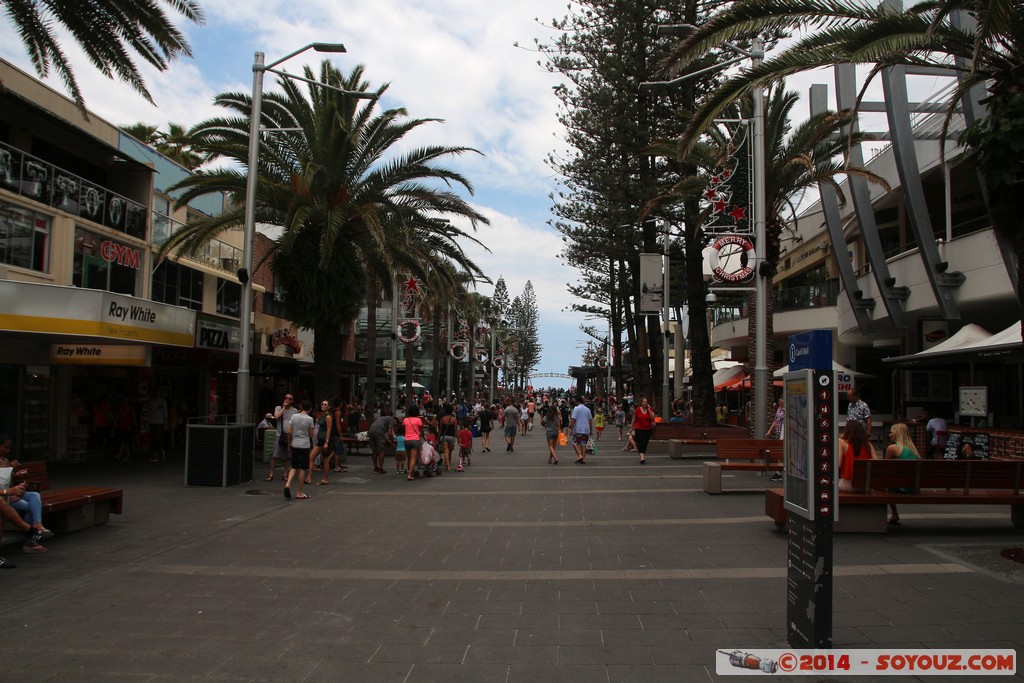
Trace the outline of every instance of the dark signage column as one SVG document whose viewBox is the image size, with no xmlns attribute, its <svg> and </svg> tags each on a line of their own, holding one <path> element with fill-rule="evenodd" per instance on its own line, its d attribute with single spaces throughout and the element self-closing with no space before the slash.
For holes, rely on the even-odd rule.
<svg viewBox="0 0 1024 683">
<path fill-rule="evenodd" d="M 816 649 L 832 648 L 833 573 L 833 526 L 837 513 L 837 447 L 835 374 L 832 369 L 830 332 L 813 331 L 790 337 L 790 372 L 786 376 L 786 506 L 789 511 L 787 595 L 788 642 L 793 648 Z"/>
</svg>

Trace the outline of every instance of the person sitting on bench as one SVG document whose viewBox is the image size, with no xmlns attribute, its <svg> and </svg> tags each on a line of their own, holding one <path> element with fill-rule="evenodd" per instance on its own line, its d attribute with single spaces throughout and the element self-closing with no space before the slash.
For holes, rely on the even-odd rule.
<svg viewBox="0 0 1024 683">
<path fill-rule="evenodd" d="M 24 471 L 18 472 L 20 462 L 9 459 L 12 442 L 10 438 L 0 433 L 0 468 L 12 468 L 12 478 L 3 484 L 0 494 L 19 520 L 14 525 L 27 531 L 24 546 L 25 552 L 46 552 L 46 548 L 38 542 L 53 536 L 52 532 L 44 528 L 42 522 L 42 506 L 40 494 L 34 491 L 29 491 L 24 483 L 12 484 L 13 479 L 24 475 Z M 20 514 L 27 514 L 28 522 L 23 521 Z M 22 524 L 26 525 L 23 529 Z"/>
<path fill-rule="evenodd" d="M 864 423 L 857 421 L 848 421 L 842 436 L 838 439 L 839 451 L 839 490 L 843 492 L 854 492 L 852 481 L 855 460 L 870 459 L 879 459 L 878 455 L 870 441 Z"/>
</svg>

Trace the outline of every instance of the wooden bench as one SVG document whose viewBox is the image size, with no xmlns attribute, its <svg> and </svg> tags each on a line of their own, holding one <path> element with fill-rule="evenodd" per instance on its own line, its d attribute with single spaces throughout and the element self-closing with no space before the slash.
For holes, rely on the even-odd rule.
<svg viewBox="0 0 1024 683">
<path fill-rule="evenodd" d="M 747 432 L 744 428 L 727 425 L 699 426 L 680 424 L 660 423 L 655 426 L 652 436 L 652 440 L 669 441 L 669 453 L 671 457 L 677 459 L 682 456 L 684 446 L 714 446 L 718 439 L 741 439 L 747 437 Z"/>
<path fill-rule="evenodd" d="M 986 460 L 861 460 L 855 462 L 853 484 L 861 493 L 843 492 L 839 493 L 839 516 L 835 531 L 868 532 L 885 532 L 887 528 L 887 504 L 900 505 L 924 504 L 935 505 L 1010 505 L 1012 524 L 1024 527 L 1024 461 Z M 769 489 L 766 493 L 765 512 L 780 528 L 784 527 L 788 516 L 784 506 L 782 489 Z M 907 494 L 897 489 L 908 489 Z"/>
<path fill-rule="evenodd" d="M 110 514 L 121 514 L 123 507 L 123 489 L 87 486 L 79 486 L 52 491 L 45 460 L 20 464 L 15 470 L 15 482 L 24 481 L 30 485 L 30 490 L 37 490 L 41 493 L 42 509 L 44 526 L 56 532 L 64 533 L 106 523 L 109 519 Z M 25 474 L 20 477 L 16 474 L 25 469 Z"/>
<path fill-rule="evenodd" d="M 369 439 L 361 439 L 354 437 L 344 436 L 346 437 L 341 437 L 341 442 L 345 445 L 346 451 L 351 448 L 355 454 L 359 454 L 362 447 L 369 447 Z"/>
<path fill-rule="evenodd" d="M 703 479 L 705 492 L 709 494 L 722 494 L 722 470 L 769 472 L 768 471 L 782 471 L 783 441 L 768 439 L 728 439 L 718 438 L 715 443 L 716 453 L 716 461 L 703 462 Z"/>
</svg>

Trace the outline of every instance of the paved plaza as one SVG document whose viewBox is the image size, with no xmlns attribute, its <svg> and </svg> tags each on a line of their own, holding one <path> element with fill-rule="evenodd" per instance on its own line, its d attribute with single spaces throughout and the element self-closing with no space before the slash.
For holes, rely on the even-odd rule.
<svg viewBox="0 0 1024 683">
<path fill-rule="evenodd" d="M 541 431 L 520 438 L 512 455 L 496 442 L 493 453 L 476 453 L 467 472 L 409 482 L 399 474 L 373 475 L 368 456 L 349 456 L 349 472 L 308 490 L 312 500 L 284 501 L 280 481 L 264 483 L 265 465 L 256 463 L 256 482 L 227 488 L 184 488 L 182 454 L 163 462 L 56 464 L 51 469 L 55 487 L 89 482 L 125 488 L 125 512 L 107 525 L 56 537 L 47 554 L 28 556 L 9 544 L 2 552 L 20 566 L 0 573 L 5 630 L 2 679 L 14 681 L 276 681 L 577 683 L 714 681 L 716 649 L 786 647 L 786 539 L 764 514 L 765 477 L 746 473 L 724 478 L 725 494 L 711 497 L 702 491 L 700 459 L 651 454 L 643 467 L 607 435 L 596 457 L 576 466 L 569 448 L 560 448 L 560 465 L 548 465 Z M 1024 545 L 1024 535 L 1009 524 L 1009 509 L 977 506 L 902 509 L 903 526 L 882 535 L 837 535 L 834 622 L 836 648 L 1014 648 L 1024 653 L 1024 566 L 1003 558 L 999 551 Z"/>
</svg>

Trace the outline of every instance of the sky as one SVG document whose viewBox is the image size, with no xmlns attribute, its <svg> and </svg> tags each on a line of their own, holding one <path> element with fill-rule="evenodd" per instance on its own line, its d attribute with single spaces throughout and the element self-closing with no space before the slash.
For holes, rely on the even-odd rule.
<svg viewBox="0 0 1024 683">
<path fill-rule="evenodd" d="M 343 42 L 346 54 L 321 55 L 311 50 L 277 67 L 293 73 L 327 55 L 343 72 L 360 63 L 372 87 L 390 83 L 384 107 L 405 107 L 411 117 L 444 119 L 423 127 L 408 139 L 410 146 L 437 144 L 474 147 L 483 155 L 467 155 L 451 163 L 473 183 L 475 195 L 467 199 L 492 222 L 475 235 L 490 251 L 467 244 L 467 251 L 493 281 L 503 276 L 511 296 L 519 295 L 528 279 L 534 284 L 540 315 L 541 362 L 534 371 L 560 373 L 581 362 L 584 316 L 566 310 L 570 302 L 565 285 L 578 275 L 557 260 L 562 238 L 546 222 L 552 217 L 550 194 L 557 189 L 555 174 L 545 161 L 550 152 L 564 148 L 553 89 L 561 80 L 537 64 L 541 56 L 533 49 L 534 39 L 552 39 L 551 19 L 566 14 L 566 0 L 526 0 L 486 2 L 475 0 L 419 0 L 356 2 L 352 0 L 200 0 L 206 15 L 205 27 L 178 21 L 193 48 L 194 58 L 178 60 L 163 74 L 145 65 L 140 66 L 156 107 L 122 83 L 109 80 L 94 68 L 70 39 L 62 41 L 91 112 L 116 125 L 144 122 L 165 128 L 171 122 L 189 126 L 220 113 L 212 104 L 215 94 L 231 91 L 251 93 L 253 53 L 265 52 L 267 64 L 312 42 Z M 7 21 L 0 21 L 0 57 L 35 75 L 19 39 Z M 570 386 L 570 379 L 537 379 L 535 386 Z M 493 286 L 482 282 L 477 290 L 490 296 Z M 65 92 L 57 79 L 46 81 L 57 90 Z M 266 90 L 274 88 L 273 75 L 267 74 Z"/>
</svg>

